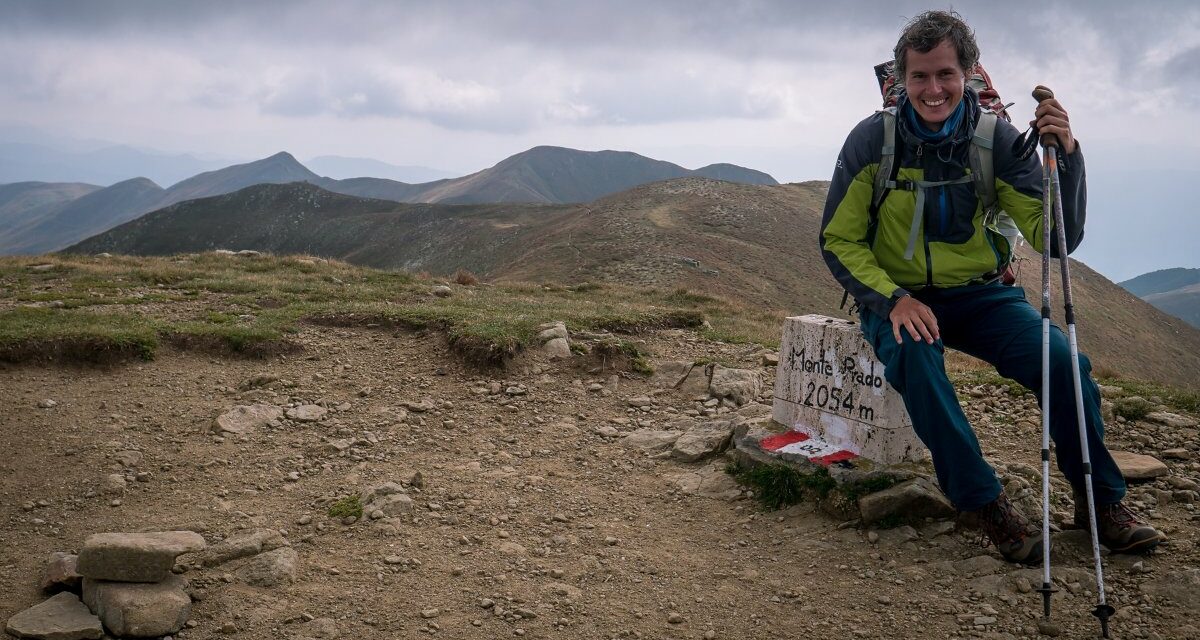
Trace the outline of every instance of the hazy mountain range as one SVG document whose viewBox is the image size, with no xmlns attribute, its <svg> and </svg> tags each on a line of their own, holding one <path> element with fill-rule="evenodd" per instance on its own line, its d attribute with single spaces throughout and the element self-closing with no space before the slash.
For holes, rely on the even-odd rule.
<svg viewBox="0 0 1200 640">
<path fill-rule="evenodd" d="M 199 173 L 164 189 L 146 177 L 127 180 L 102 188 L 89 184 L 66 187 L 60 183 L 30 182 L 0 185 L 8 190 L 0 192 L 0 254 L 34 254 L 53 251 L 157 209 L 183 201 L 228 193 L 256 184 L 276 184 L 304 181 L 337 193 L 402 202 L 453 203 L 550 203 L 585 202 L 647 182 L 694 175 L 755 184 L 777 184 L 773 178 L 764 173 L 728 164 L 715 164 L 693 170 L 628 152 L 606 151 L 590 152 L 542 145 L 510 157 L 494 166 L 464 177 L 413 184 L 379 177 L 361 177 L 338 180 L 316 174 L 285 151 L 257 161 Z"/>
<path fill-rule="evenodd" d="M 457 177 L 461 174 L 426 167 L 409 165 L 400 166 L 372 159 L 325 155 L 312 158 L 304 162 L 305 166 L 320 175 L 337 179 L 344 179 L 368 176 L 410 183 L 421 183 Z"/>
<path fill-rule="evenodd" d="M 1120 283 L 1120 286 L 1161 310 L 1184 320 L 1194 327 L 1200 328 L 1200 269 L 1175 268 L 1151 272 Z"/>
<path fill-rule="evenodd" d="M 226 195 L 182 202 L 127 223 L 69 248 L 70 252 L 157 255 L 218 249 L 245 249 L 324 256 L 370 266 L 449 274 L 462 267 L 491 280 L 581 282 L 617 282 L 671 290 L 677 287 L 710 293 L 767 310 L 838 315 L 841 291 L 824 264 L 815 241 L 828 186 L 825 182 L 764 186 L 731 183 L 693 177 L 645 184 L 583 204 L 405 204 L 334 193 L 311 184 L 259 185 Z M 1073 276 L 1081 342 L 1099 371 L 1194 387 L 1197 381 L 1179 381 L 1179 372 L 1200 370 L 1200 331 L 1158 310 L 1076 261 Z M 1024 247 L 1020 252 L 1022 283 L 1037 296 L 1038 257 Z"/>
</svg>

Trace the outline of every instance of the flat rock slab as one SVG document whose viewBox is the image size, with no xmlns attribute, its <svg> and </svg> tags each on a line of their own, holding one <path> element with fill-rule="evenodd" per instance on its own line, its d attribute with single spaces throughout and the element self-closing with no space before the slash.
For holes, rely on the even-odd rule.
<svg viewBox="0 0 1200 640">
<path fill-rule="evenodd" d="M 1168 412 L 1152 412 L 1146 415 L 1146 420 L 1171 427 L 1180 428 L 1189 428 L 1198 426 L 1200 423 L 1196 419 L 1186 416 Z"/>
<path fill-rule="evenodd" d="M 216 566 L 237 559 L 256 555 L 265 552 L 288 546 L 288 543 L 277 530 L 269 529 L 256 529 L 236 533 L 209 548 L 203 555 L 202 562 L 205 566 Z"/>
<path fill-rule="evenodd" d="M 6 632 L 20 638 L 34 638 L 48 640 L 71 640 L 98 639 L 104 636 L 100 618 L 92 614 L 84 603 L 72 593 L 60 593 L 41 603 L 16 614 L 9 619 L 5 628 Z"/>
<path fill-rule="evenodd" d="M 82 581 L 82 577 L 77 570 L 77 555 L 61 552 L 53 552 L 48 556 L 46 570 L 41 585 L 43 591 L 71 590 L 76 589 Z"/>
<path fill-rule="evenodd" d="M 110 533 L 94 534 L 86 539 L 77 561 L 77 571 L 86 578 L 126 582 L 159 582 L 169 575 L 177 557 L 184 553 L 202 551 L 207 547 L 203 537 L 191 531 L 173 531 L 149 533 Z"/>
<path fill-rule="evenodd" d="M 247 434 L 272 422 L 281 418 L 284 414 L 283 410 L 277 406 L 265 404 L 254 404 L 252 405 L 239 405 L 216 418 L 213 425 L 212 430 L 217 433 Z"/>
<path fill-rule="evenodd" d="M 693 397 L 708 396 L 710 380 L 709 367 L 698 365 L 692 367 L 690 371 L 675 388 L 687 397 Z"/>
<path fill-rule="evenodd" d="M 1111 455 L 1125 478 L 1129 480 L 1147 480 L 1170 474 L 1169 470 L 1165 463 L 1151 456 L 1122 451 L 1110 450 Z"/>
<path fill-rule="evenodd" d="M 415 413 L 422 413 L 434 410 L 436 405 L 433 399 L 428 397 L 424 397 L 419 400 L 405 400 L 400 403 L 407 409 Z"/>
<path fill-rule="evenodd" d="M 658 388 L 675 388 L 681 384 L 692 370 L 694 363 L 690 361 L 662 361 L 654 363 L 654 373 L 649 381 Z"/>
<path fill-rule="evenodd" d="M 640 429 L 630 433 L 622 440 L 622 444 L 628 447 L 641 450 L 649 454 L 656 454 L 668 452 L 683 432 L 647 429 Z"/>
<path fill-rule="evenodd" d="M 382 511 L 385 516 L 398 516 L 412 511 L 414 507 L 414 502 L 411 497 L 407 495 L 407 490 L 401 483 L 393 482 L 386 482 L 360 491 L 360 501 L 364 506 L 364 514 L 368 516 L 376 511 Z M 416 474 L 406 474 L 404 478 L 413 481 L 420 481 L 420 473 L 414 472 Z"/>
<path fill-rule="evenodd" d="M 671 453 L 673 458 L 686 462 L 695 462 L 724 451 L 730 444 L 733 433 L 733 421 L 725 420 L 696 425 L 675 440 Z"/>
<path fill-rule="evenodd" d="M 328 409 L 319 405 L 311 404 L 305 404 L 287 410 L 286 414 L 288 418 L 300 422 L 315 422 L 325 418 L 328 413 Z"/>
<path fill-rule="evenodd" d="M 297 577 L 298 555 L 292 547 L 283 547 L 254 556 L 235 573 L 241 580 L 250 585 L 262 587 L 274 587 L 294 583 Z"/>
<path fill-rule="evenodd" d="M 709 391 L 714 397 L 731 399 L 738 407 L 754 401 L 762 391 L 763 379 L 761 372 L 757 370 L 728 368 L 715 364 L 709 384 Z"/>
<path fill-rule="evenodd" d="M 862 496 L 858 501 L 861 517 L 864 523 L 871 524 L 892 516 L 907 518 L 943 518 L 952 517 L 957 513 L 954 507 L 934 483 L 925 478 L 915 478 L 895 485 L 887 489 Z"/>
<path fill-rule="evenodd" d="M 128 637 L 159 637 L 177 632 L 184 626 L 190 614 L 191 600 L 186 591 L 187 583 L 181 577 L 172 574 L 159 583 L 137 583 L 102 581 L 85 578 L 83 586 L 83 601 L 100 619 L 112 635 Z"/>
</svg>

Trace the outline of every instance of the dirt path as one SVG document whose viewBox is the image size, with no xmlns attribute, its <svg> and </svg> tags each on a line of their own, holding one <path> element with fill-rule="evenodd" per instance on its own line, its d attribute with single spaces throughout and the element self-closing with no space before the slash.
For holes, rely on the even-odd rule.
<svg viewBox="0 0 1200 640">
<path fill-rule="evenodd" d="M 873 532 L 840 523 L 806 505 L 769 513 L 735 491 L 720 461 L 690 465 L 637 453 L 597 428 L 662 427 L 699 407 L 692 398 L 660 393 L 648 409 L 632 409 L 627 400 L 653 391 L 646 381 L 531 360 L 491 377 L 458 363 L 437 336 L 309 328 L 300 336 L 305 352 L 263 362 L 166 351 L 154 362 L 105 368 L 0 367 L 0 581 L 0 620 L 41 600 L 36 585 L 47 553 L 78 549 L 87 534 L 109 531 L 189 528 L 214 541 L 243 529 L 281 529 L 300 556 L 298 580 L 272 590 L 242 584 L 231 565 L 186 570 L 195 601 L 189 626 L 176 637 L 507 638 L 850 638 L 1034 637 L 1039 594 L 1024 592 L 1041 574 L 1007 564 L 977 544 L 976 535 L 944 522 Z M 1117 637 L 1200 637 L 1182 605 L 1143 589 L 1186 589 L 1186 576 L 1171 578 L 1171 570 L 1200 567 L 1195 517 L 1182 492 L 1161 481 L 1134 490 L 1172 538 L 1156 556 L 1107 559 Z M 1095 637 L 1087 538 L 1068 531 L 1057 540 L 1065 584 L 1054 610 L 1065 637 Z M 329 501 L 405 475 L 415 469 L 424 477 L 411 514 L 344 525 L 326 516 Z M 319 403 L 332 411 L 319 422 L 286 421 L 242 437 L 213 435 L 213 418 L 237 404 Z M 1036 464 L 1036 433 L 1021 425 L 1021 413 L 999 420 L 980 401 L 980 434 L 997 461 Z M 754 368 L 758 354 L 742 346 L 712 345 L 680 331 L 647 337 L 656 358 L 716 358 Z M 718 498 L 681 491 L 676 481 L 682 473 L 699 473 Z M 1133 439 L 1134 424 L 1110 428 L 1110 441 L 1133 451 L 1155 447 Z M 104 477 L 118 472 L 131 480 L 120 497 L 103 492 Z M 435 409 L 401 418 L 402 402 L 432 398 Z M 1171 461 L 1175 475 L 1194 480 L 1200 473 L 1195 462 Z M 259 390 L 237 391 L 241 383 L 260 374 L 279 378 Z M 490 382 L 520 395 L 488 392 Z"/>
</svg>

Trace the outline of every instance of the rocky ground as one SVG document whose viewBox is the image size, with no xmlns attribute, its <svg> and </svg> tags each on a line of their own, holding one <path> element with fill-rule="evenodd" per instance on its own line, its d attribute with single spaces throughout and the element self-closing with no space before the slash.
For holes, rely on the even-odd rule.
<svg viewBox="0 0 1200 640">
<path fill-rule="evenodd" d="M 302 352 L 260 361 L 167 351 L 154 361 L 101 368 L 21 365 L 0 370 L 0 621 L 42 600 L 38 585 L 49 553 L 78 550 L 88 535 L 100 532 L 188 529 L 204 535 L 212 551 L 228 539 L 293 548 L 274 578 L 263 579 L 254 557 L 228 559 L 184 555 L 177 566 L 195 603 L 181 638 L 825 638 L 1037 637 L 1040 570 L 1011 566 L 953 521 L 936 521 L 876 531 L 832 518 L 810 503 L 766 512 L 725 474 L 723 458 L 688 463 L 628 446 L 623 436 L 641 427 L 684 428 L 734 411 L 677 391 L 663 391 L 637 374 L 595 370 L 595 363 L 525 357 L 507 371 L 479 371 L 451 356 L 441 335 L 305 327 Z M 1108 430 L 1111 447 L 1163 457 L 1170 474 L 1132 487 L 1130 500 L 1171 537 L 1158 552 L 1144 557 L 1105 557 L 1114 637 L 1200 638 L 1191 610 L 1200 605 L 1200 551 L 1197 547 L 1197 431 L 1185 418 L 1179 426 L 1115 421 Z M 992 386 L 964 389 L 964 401 L 1010 492 L 1037 498 L 1037 416 L 1032 398 L 1013 399 Z M 1086 533 L 1057 533 L 1054 619 L 1064 637 L 1096 637 L 1095 592 Z M 760 368 L 760 348 L 704 342 L 691 332 L 673 331 L 643 336 L 653 360 L 713 360 L 745 368 Z M 405 496 L 355 519 L 329 516 L 333 503 L 389 481 L 400 484 Z M 257 403 L 292 410 L 242 434 L 214 432 L 214 419 L 237 406 Z M 768 382 L 751 413 L 769 404 L 773 370 L 762 368 Z M 1067 514 L 1071 505 L 1059 482 L 1054 511 Z"/>
</svg>

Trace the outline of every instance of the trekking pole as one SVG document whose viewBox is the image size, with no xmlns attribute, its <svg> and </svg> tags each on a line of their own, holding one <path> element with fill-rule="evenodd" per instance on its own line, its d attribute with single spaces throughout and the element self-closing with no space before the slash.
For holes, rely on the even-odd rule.
<svg viewBox="0 0 1200 640">
<path fill-rule="evenodd" d="M 1051 546 L 1049 521 L 1050 509 L 1050 437 L 1049 432 L 1050 408 L 1050 336 L 1051 320 L 1050 267 L 1051 225 L 1047 223 L 1053 217 L 1051 165 L 1048 159 L 1043 164 L 1043 211 L 1042 294 L 1041 316 L 1042 320 L 1042 410 L 1041 415 L 1042 511 L 1043 583 L 1038 591 L 1042 594 L 1044 619 L 1048 622 L 1051 614 L 1051 596 L 1057 590 L 1052 587 L 1050 550 Z M 1047 147 L 1046 154 L 1053 153 L 1053 147 Z"/>
<path fill-rule="evenodd" d="M 1053 202 L 1054 224 L 1060 263 L 1074 391 L 1088 513 L 1098 593 L 1098 604 L 1092 613 L 1100 620 L 1103 638 L 1109 638 L 1109 619 L 1116 610 L 1106 603 L 1096 518 L 1087 428 L 1083 404 L 1081 377 L 1065 232 L 1057 154 L 1058 142 L 1053 134 L 1044 134 L 1041 138 L 1044 154 L 1044 202 Z M 1048 242 L 1045 248 L 1043 312 L 1045 319 L 1043 323 L 1045 340 L 1043 355 L 1043 397 L 1045 402 L 1049 376 L 1048 355 L 1049 334 L 1048 325 L 1049 288 L 1048 259 Z M 1048 496 L 1048 443 L 1043 436 L 1043 487 Z M 1033 90 L 1033 97 L 1038 103 L 1053 98 L 1053 91 L 1040 85 Z M 1048 431 L 1049 404 L 1043 404 L 1043 427 Z M 1045 582 L 1049 583 L 1047 554 Z M 1047 220 L 1043 217 L 1043 227 L 1047 226 Z M 1044 231 L 1044 239 L 1048 239 L 1048 231 Z M 1044 509 L 1048 514 L 1048 499 Z M 1048 600 L 1048 594 L 1043 597 Z"/>
</svg>

